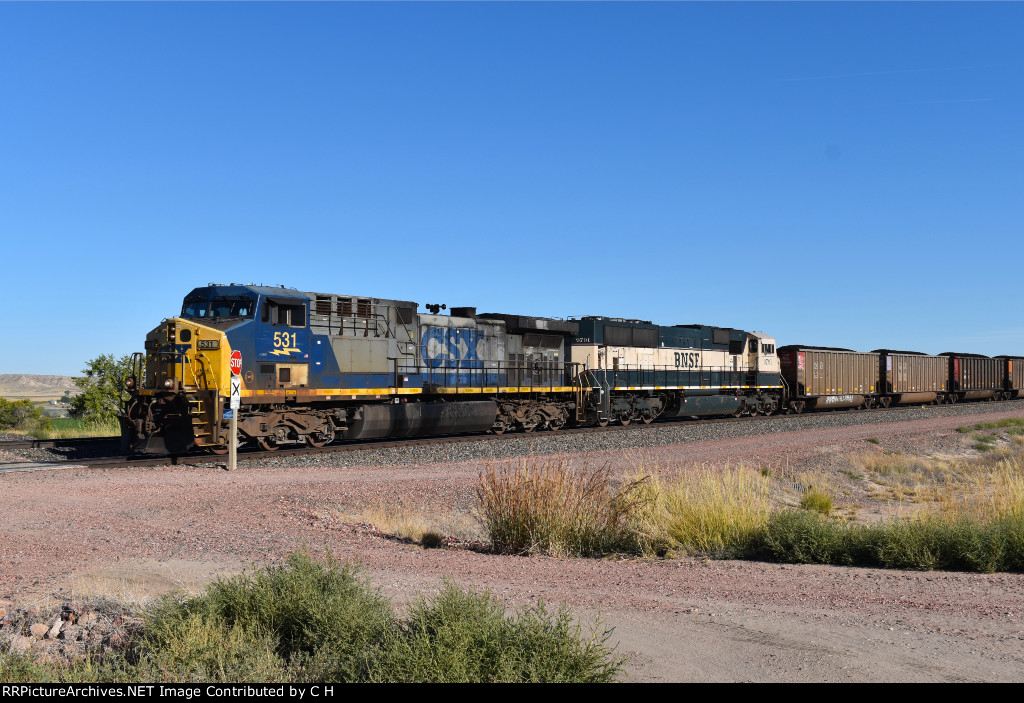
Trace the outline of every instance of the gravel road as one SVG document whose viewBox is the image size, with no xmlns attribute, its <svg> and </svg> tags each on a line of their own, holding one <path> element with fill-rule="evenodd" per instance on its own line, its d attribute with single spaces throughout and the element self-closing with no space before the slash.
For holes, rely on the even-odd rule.
<svg viewBox="0 0 1024 703">
<path fill-rule="evenodd" d="M 539 434 L 506 440 L 242 462 L 239 471 L 169 466 L 152 469 L 84 470 L 0 474 L 5 536 L 0 547 L 0 597 L 24 604 L 100 592 L 138 600 L 174 588 L 195 590 L 214 576 L 236 572 L 247 564 L 275 561 L 301 546 L 362 562 L 375 585 L 400 602 L 435 590 L 444 577 L 489 590 L 515 607 L 536 601 L 568 602 L 584 620 L 598 616 L 615 629 L 612 638 L 627 661 L 628 681 L 1024 681 L 1024 575 L 897 571 L 691 559 L 568 559 L 496 556 L 458 548 L 429 550 L 390 538 L 342 517 L 380 503 L 452 520 L 469 515 L 478 472 L 489 463 L 526 457 L 629 468 L 641 461 L 664 471 L 736 463 L 802 470 L 830 470 L 855 451 L 919 451 L 938 454 L 964 450 L 965 437 L 954 430 L 961 425 L 1006 417 L 1024 417 L 1024 402 L 902 409 L 875 413 L 833 413 L 710 425 L 663 424 L 592 435 Z"/>
</svg>

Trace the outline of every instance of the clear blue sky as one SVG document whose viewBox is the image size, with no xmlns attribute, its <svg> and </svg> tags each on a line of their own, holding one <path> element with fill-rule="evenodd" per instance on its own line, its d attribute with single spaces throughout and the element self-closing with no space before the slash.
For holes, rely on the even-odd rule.
<svg viewBox="0 0 1024 703">
<path fill-rule="evenodd" d="M 0 229 L 4 254 L 0 373 L 77 374 L 91 356 L 141 350 L 146 332 L 179 310 L 184 293 L 209 281 L 284 284 L 300 289 L 477 306 L 480 310 L 556 316 L 599 314 L 764 330 L 785 343 L 1024 354 L 1021 282 L 1024 275 L 1024 3 L 549 4 L 10 4 L 0 4 Z"/>
</svg>

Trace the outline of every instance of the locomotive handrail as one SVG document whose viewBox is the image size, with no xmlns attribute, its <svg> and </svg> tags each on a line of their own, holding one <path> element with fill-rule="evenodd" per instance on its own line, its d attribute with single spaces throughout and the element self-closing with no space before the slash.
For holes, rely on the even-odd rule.
<svg viewBox="0 0 1024 703">
<path fill-rule="evenodd" d="M 531 392 L 550 392 L 566 386 L 564 366 L 559 362 L 512 362 L 484 360 L 439 359 L 437 365 L 426 363 L 395 363 L 398 374 L 421 377 L 424 385 L 437 388 L 454 388 L 456 393 L 471 389 L 475 392 L 483 392 L 487 389 L 506 387 L 529 388 Z"/>
<path fill-rule="evenodd" d="M 203 359 L 202 364 L 204 371 L 203 380 L 206 381 L 206 370 L 209 369 L 209 373 L 213 378 L 213 388 L 217 390 L 220 389 L 213 363 L 209 363 L 208 368 L 206 362 L 210 361 L 205 353 L 199 352 L 196 356 L 197 361 Z M 206 390 L 210 390 L 209 385 L 207 385 Z"/>
</svg>

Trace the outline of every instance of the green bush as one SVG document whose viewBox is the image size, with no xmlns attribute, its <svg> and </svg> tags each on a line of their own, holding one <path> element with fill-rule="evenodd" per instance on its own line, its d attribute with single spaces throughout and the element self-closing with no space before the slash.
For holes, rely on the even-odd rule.
<svg viewBox="0 0 1024 703">
<path fill-rule="evenodd" d="M 874 544 L 871 529 L 864 526 L 850 526 L 822 518 L 816 512 L 787 510 L 774 513 L 769 520 L 764 535 L 751 544 L 750 551 L 752 555 L 777 561 L 797 563 L 819 563 L 845 565 L 870 563 Z"/>
<path fill-rule="evenodd" d="M 0 430 L 15 430 L 28 431 L 47 426 L 49 422 L 42 414 L 42 410 L 29 400 L 25 399 L 16 401 L 9 401 L 0 397 Z"/>
<path fill-rule="evenodd" d="M 390 651 L 372 678 L 382 681 L 435 682 L 604 682 L 614 681 L 621 668 L 621 660 L 613 659 L 607 643 L 609 632 L 594 631 L 586 638 L 565 607 L 553 612 L 540 603 L 536 608 L 525 610 L 512 619 L 506 618 L 503 606 L 487 593 L 475 593 L 448 584 L 432 601 L 421 600 L 413 606 L 402 637 Z"/>
<path fill-rule="evenodd" d="M 891 568 L 927 570 L 939 569 L 984 572 L 1024 570 L 1024 516 L 1017 515 L 998 519 L 988 523 L 968 518 L 949 519 L 938 516 L 899 520 L 872 526 L 843 524 L 806 511 L 781 511 L 772 515 L 764 535 L 750 545 L 746 555 L 782 562 L 872 566 Z"/>
<path fill-rule="evenodd" d="M 447 583 L 435 600 L 418 600 L 404 623 L 394 616 L 389 601 L 373 589 L 355 567 L 332 560 L 316 561 L 306 552 L 293 553 L 283 565 L 254 570 L 214 583 L 201 595 L 182 601 L 167 597 L 144 614 L 138 631 L 120 648 L 101 657 L 60 665 L 16 654 L 0 654 L 0 676 L 4 681 L 202 682 L 545 681 L 614 681 L 623 664 L 606 644 L 611 632 L 595 629 L 590 637 L 583 636 L 568 610 L 548 611 L 542 604 L 508 619 L 502 606 L 488 594 L 461 590 Z"/>
<path fill-rule="evenodd" d="M 260 646 L 268 636 L 272 638 L 273 650 L 282 663 L 298 665 L 310 680 L 365 680 L 370 660 L 374 660 L 381 645 L 392 638 L 398 627 L 387 600 L 375 592 L 353 566 L 338 564 L 330 556 L 324 564 L 314 560 L 305 552 L 296 552 L 282 565 L 256 570 L 212 584 L 203 595 L 180 604 L 171 601 L 155 612 L 145 629 L 154 638 L 146 643 L 146 649 L 153 651 L 165 650 L 173 646 L 195 616 L 229 634 L 240 628 L 234 635 L 242 645 L 250 649 Z M 227 678 L 245 678 L 246 671 L 236 671 Z M 200 658 L 205 650 L 199 648 Z"/>
</svg>

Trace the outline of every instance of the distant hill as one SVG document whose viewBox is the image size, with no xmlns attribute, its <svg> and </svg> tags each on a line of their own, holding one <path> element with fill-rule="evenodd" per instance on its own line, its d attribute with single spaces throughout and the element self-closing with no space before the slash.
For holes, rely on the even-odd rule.
<svg viewBox="0 0 1024 703">
<path fill-rule="evenodd" d="M 0 374 L 0 397 L 13 400 L 26 398 L 34 400 L 44 400 L 60 398 L 65 391 L 78 392 L 77 388 L 72 381 L 72 377 L 53 375 L 12 374 Z"/>
</svg>

